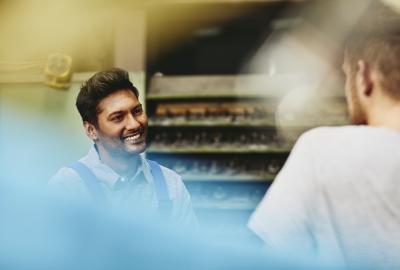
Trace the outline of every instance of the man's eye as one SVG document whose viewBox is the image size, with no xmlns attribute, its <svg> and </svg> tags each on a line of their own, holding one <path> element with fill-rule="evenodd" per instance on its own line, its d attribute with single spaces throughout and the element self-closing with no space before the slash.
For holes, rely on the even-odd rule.
<svg viewBox="0 0 400 270">
<path fill-rule="evenodd" d="M 134 109 L 133 113 L 135 114 L 139 114 L 142 113 L 143 110 L 142 107 L 141 107 Z"/>
<path fill-rule="evenodd" d="M 115 122 L 119 122 L 122 121 L 123 118 L 122 115 L 118 115 L 113 117 L 112 116 L 111 121 Z"/>
</svg>

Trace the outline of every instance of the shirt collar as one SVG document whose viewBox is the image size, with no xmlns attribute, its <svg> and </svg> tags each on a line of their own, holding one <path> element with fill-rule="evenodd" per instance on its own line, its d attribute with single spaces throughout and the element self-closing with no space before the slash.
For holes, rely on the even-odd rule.
<svg viewBox="0 0 400 270">
<path fill-rule="evenodd" d="M 108 186 L 113 187 L 118 180 L 123 178 L 111 168 L 107 165 L 103 163 L 100 159 L 98 152 L 95 145 L 93 145 L 86 156 L 79 160 L 86 165 L 96 176 L 101 181 L 105 182 Z M 133 179 L 140 174 L 142 170 L 144 177 L 148 183 L 154 182 L 151 174 L 149 165 L 147 161 L 144 157 L 143 153 L 139 155 L 139 164 L 138 169 L 134 176 L 130 179 L 124 179 L 128 181 Z"/>
</svg>

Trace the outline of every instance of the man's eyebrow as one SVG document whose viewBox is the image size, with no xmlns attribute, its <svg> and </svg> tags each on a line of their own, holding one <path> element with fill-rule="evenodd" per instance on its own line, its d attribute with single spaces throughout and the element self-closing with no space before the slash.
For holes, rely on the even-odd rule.
<svg viewBox="0 0 400 270">
<path fill-rule="evenodd" d="M 122 111 L 114 111 L 116 112 L 112 112 L 112 113 L 108 115 L 108 119 L 109 118 L 115 115 L 121 114 L 125 113 Z"/>
</svg>

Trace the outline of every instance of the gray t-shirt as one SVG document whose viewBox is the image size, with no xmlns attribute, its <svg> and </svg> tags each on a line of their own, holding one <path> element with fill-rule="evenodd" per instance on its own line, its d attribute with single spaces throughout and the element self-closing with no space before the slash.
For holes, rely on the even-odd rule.
<svg viewBox="0 0 400 270">
<path fill-rule="evenodd" d="M 366 266 L 377 269 L 388 268 L 400 268 L 400 133 L 388 129 L 363 126 L 346 126 L 344 127 L 325 127 L 312 130 L 302 135 L 293 149 L 289 158 L 264 198 L 250 218 L 249 228 L 262 238 L 270 248 L 280 251 L 296 250 L 306 254 L 312 254 L 323 260 L 342 263 L 346 266 Z"/>
</svg>

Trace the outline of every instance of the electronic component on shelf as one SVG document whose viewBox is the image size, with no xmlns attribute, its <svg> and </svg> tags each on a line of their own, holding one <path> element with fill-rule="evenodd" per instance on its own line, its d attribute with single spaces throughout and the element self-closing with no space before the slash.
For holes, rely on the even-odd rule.
<svg viewBox="0 0 400 270">
<path fill-rule="evenodd" d="M 192 102 L 190 103 L 165 103 L 157 104 L 155 110 L 155 114 L 153 118 L 154 121 L 161 120 L 179 118 L 185 117 L 183 118 L 190 120 L 203 119 L 228 118 L 233 122 L 238 120 L 253 119 L 265 119 L 272 116 L 271 112 L 269 112 L 265 105 L 258 102 L 226 102 L 218 103 L 214 102 L 204 103 L 198 103 Z"/>
<path fill-rule="evenodd" d="M 233 133 L 229 131 L 209 131 L 209 132 L 193 130 L 187 131 L 174 130 L 169 132 L 164 131 L 155 134 L 152 140 L 151 145 L 158 148 L 167 147 L 203 147 L 207 146 L 218 147 L 223 147 L 246 148 L 251 147 L 255 148 L 259 147 L 268 146 L 285 147 L 284 142 L 280 141 L 276 135 L 272 133 L 267 133 L 263 130 L 259 131 L 242 131 Z"/>
<path fill-rule="evenodd" d="M 266 161 L 265 167 L 265 171 L 272 175 L 276 175 L 279 171 L 281 169 L 282 165 L 281 163 L 275 160 L 271 160 L 267 162 Z"/>
<path fill-rule="evenodd" d="M 242 210 L 251 210 L 257 205 L 264 195 L 267 188 L 265 185 L 255 184 L 248 184 L 244 185 L 240 183 L 229 183 L 194 184 L 187 185 L 191 195 L 193 205 L 198 208 L 218 208 Z"/>
<path fill-rule="evenodd" d="M 279 171 L 283 164 L 284 159 L 254 160 L 255 159 L 250 160 L 235 158 L 231 159 L 186 159 L 169 159 L 163 162 L 163 164 L 169 167 L 181 175 L 184 180 L 190 180 L 213 179 L 226 181 L 239 180 L 251 180 L 264 181 L 273 180 L 273 179 Z"/>
</svg>

